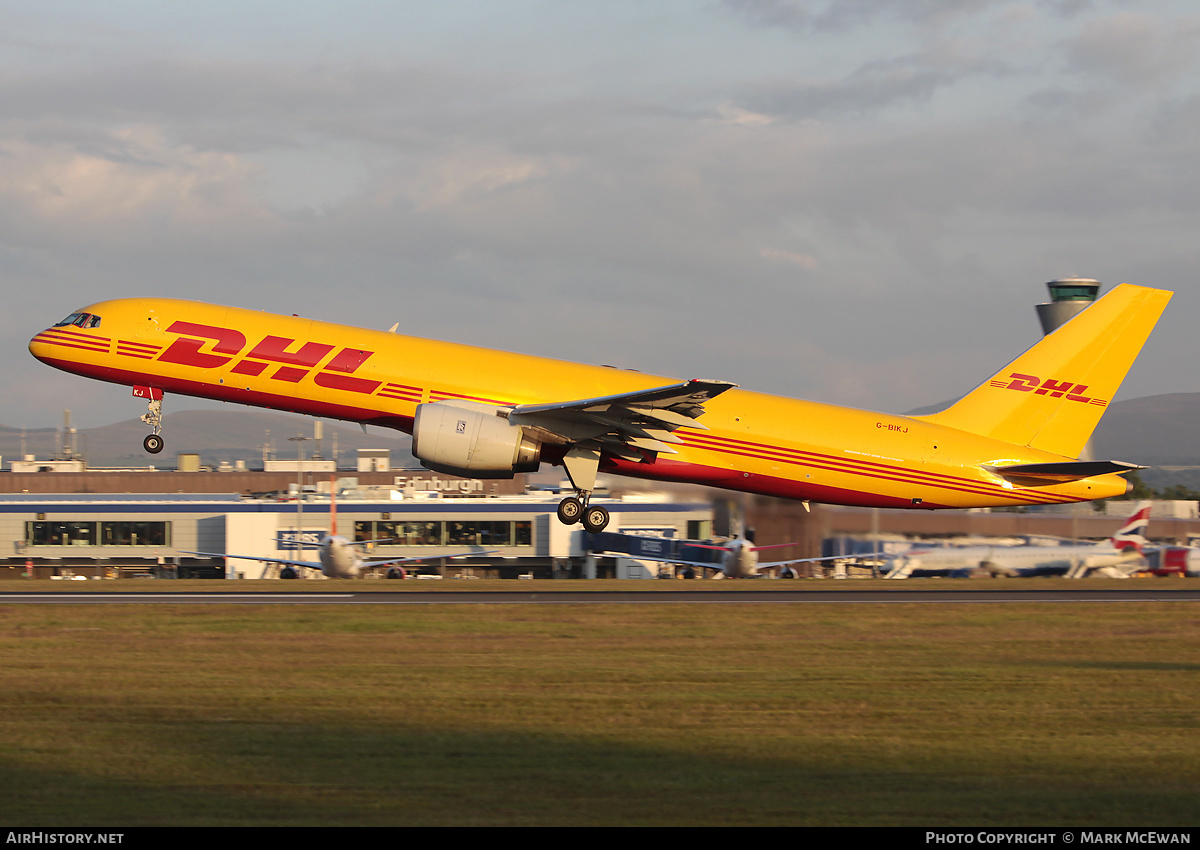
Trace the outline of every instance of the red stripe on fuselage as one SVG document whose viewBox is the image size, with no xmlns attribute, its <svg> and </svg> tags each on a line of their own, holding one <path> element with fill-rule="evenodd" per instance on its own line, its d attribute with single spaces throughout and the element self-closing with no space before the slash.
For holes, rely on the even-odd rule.
<svg viewBox="0 0 1200 850">
<path fill-rule="evenodd" d="M 40 333 L 45 334 L 60 335 L 69 339 L 86 341 L 100 343 L 106 346 L 110 343 L 111 338 L 85 333 L 74 331 L 70 331 L 63 328 L 49 328 Z"/>
<path fill-rule="evenodd" d="M 39 334 L 33 341 L 44 344 L 53 345 L 102 353 L 107 353 L 109 349 L 106 344 L 96 344 L 75 342 Z"/>
<path fill-rule="evenodd" d="M 339 404 L 245 389 L 228 384 L 220 384 L 165 377 L 159 374 L 89 364 L 53 358 L 41 358 L 47 364 L 71 373 L 112 383 L 130 386 L 152 386 L 174 394 L 231 402 L 272 409 L 388 427 L 411 434 L 413 418 L 382 409 Z"/>
<path fill-rule="evenodd" d="M 442 391 L 431 390 L 431 401 L 456 400 L 465 400 L 481 402 L 489 404 L 494 404 L 498 406 L 513 406 L 512 402 L 498 400 L 453 393 Z"/>
<path fill-rule="evenodd" d="M 932 487 L 1025 502 L 1034 501 L 1048 503 L 1071 501 L 1049 494 L 1033 491 L 1012 491 L 985 481 L 866 461 L 713 436 L 683 432 L 684 446 L 720 453 L 785 463 L 885 480 L 891 480 L 926 487 Z"/>
<path fill-rule="evenodd" d="M 857 491 L 755 473 L 748 474 L 700 464 L 665 459 L 660 456 L 653 464 L 646 464 L 615 458 L 605 458 L 600 465 L 602 471 L 646 479 L 698 484 L 771 496 L 793 500 L 804 500 L 843 505 L 912 509 L 929 509 L 955 507 L 951 505 L 926 500 L 915 506 L 910 499 L 869 494 Z"/>
</svg>

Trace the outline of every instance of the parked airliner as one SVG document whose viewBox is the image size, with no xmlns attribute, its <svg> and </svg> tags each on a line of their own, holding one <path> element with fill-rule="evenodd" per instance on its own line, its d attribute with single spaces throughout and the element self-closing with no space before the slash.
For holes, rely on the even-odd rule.
<svg viewBox="0 0 1200 850">
<path fill-rule="evenodd" d="M 900 554 L 892 559 L 888 578 L 898 579 L 919 576 L 943 575 L 962 576 L 982 573 L 1005 577 L 1055 575 L 1078 579 L 1091 574 L 1112 577 L 1126 577 L 1146 566 L 1142 556 L 1148 543 L 1143 534 L 1149 522 L 1151 508 L 1149 503 L 1138 503 L 1136 511 L 1105 544 L 1058 546 L 1015 546 L 919 547 Z"/>
<path fill-rule="evenodd" d="M 337 534 L 336 493 L 332 493 L 330 509 L 330 532 L 316 545 L 318 561 L 233 554 L 189 551 L 188 554 L 256 561 L 265 564 L 276 564 L 319 571 L 328 578 L 343 579 L 358 578 L 375 567 L 392 566 L 429 560 L 452 559 L 492 554 L 497 550 L 485 550 L 466 552 L 432 554 L 409 557 L 404 556 L 369 560 L 364 559 L 359 548 L 370 543 L 390 542 L 386 540 L 362 541 L 352 541 Z M 310 545 L 300 542 L 299 546 Z"/>
</svg>

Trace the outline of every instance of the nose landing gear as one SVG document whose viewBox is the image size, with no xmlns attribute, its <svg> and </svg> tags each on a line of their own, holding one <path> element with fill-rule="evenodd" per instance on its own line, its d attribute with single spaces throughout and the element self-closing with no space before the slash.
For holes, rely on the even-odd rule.
<svg viewBox="0 0 1200 850">
<path fill-rule="evenodd" d="M 141 420 L 152 427 L 153 433 L 144 439 L 143 446 L 148 453 L 155 454 L 159 453 L 163 450 L 165 443 L 161 435 L 163 389 L 145 386 L 134 386 L 133 391 L 133 396 L 148 399 L 148 412 L 142 416 Z"/>
</svg>

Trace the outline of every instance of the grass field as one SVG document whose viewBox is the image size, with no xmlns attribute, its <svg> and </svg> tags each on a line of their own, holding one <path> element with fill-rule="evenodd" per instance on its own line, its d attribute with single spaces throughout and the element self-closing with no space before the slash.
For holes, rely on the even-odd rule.
<svg viewBox="0 0 1200 850">
<path fill-rule="evenodd" d="M 1194 603 L 1024 604 L 988 605 L 604 605 L 357 607 L 133 606 L 0 606 L 0 704 L 0 817 L 10 825 L 560 825 L 741 824 L 1192 826 L 1200 824 L 1200 607 Z"/>
</svg>

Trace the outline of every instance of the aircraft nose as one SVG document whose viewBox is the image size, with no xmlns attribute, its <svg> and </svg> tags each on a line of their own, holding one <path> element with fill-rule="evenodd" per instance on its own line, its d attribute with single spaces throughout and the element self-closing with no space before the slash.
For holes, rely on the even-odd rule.
<svg viewBox="0 0 1200 850">
<path fill-rule="evenodd" d="M 29 342 L 28 347 L 31 354 L 40 361 L 46 362 L 49 354 L 50 345 L 48 333 L 51 329 L 47 329 L 35 335 Z"/>
</svg>

